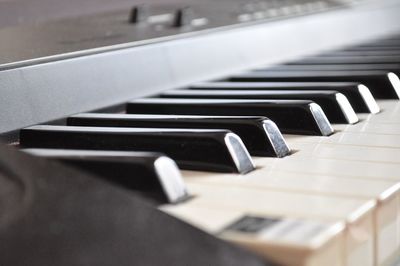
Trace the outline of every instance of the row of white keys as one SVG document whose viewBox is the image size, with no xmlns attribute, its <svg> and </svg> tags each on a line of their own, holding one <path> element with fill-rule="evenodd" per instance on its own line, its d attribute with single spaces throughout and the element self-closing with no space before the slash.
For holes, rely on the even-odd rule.
<svg viewBox="0 0 400 266">
<path fill-rule="evenodd" d="M 263 231 L 253 235 L 245 234 L 247 240 L 244 244 L 250 246 L 254 245 L 260 237 L 264 242 L 264 249 L 255 250 L 269 258 L 272 251 L 268 246 L 279 243 L 281 252 L 298 259 L 296 264 L 288 264 L 285 257 L 274 258 L 279 264 L 290 265 L 374 265 L 374 237 L 373 233 L 374 219 L 374 202 L 369 200 L 322 195 L 310 195 L 305 193 L 280 191 L 272 189 L 245 188 L 241 186 L 208 184 L 188 181 L 188 187 L 195 196 L 191 201 L 181 206 L 167 207 L 164 210 L 213 233 L 222 232 L 221 236 L 225 237 L 226 228 L 237 222 L 228 216 L 222 217 L 223 221 L 216 221 L 210 212 L 221 213 L 234 211 L 239 212 L 238 217 L 243 218 L 249 216 L 255 217 L 280 218 L 285 222 L 289 220 L 302 221 L 303 225 L 300 230 L 309 231 L 309 227 L 314 224 L 318 224 L 321 229 L 305 237 L 302 237 L 303 241 L 281 243 L 279 238 L 287 232 L 283 230 L 282 234 L 276 234 L 274 239 L 262 238 Z M 319 238 L 331 233 L 334 227 L 342 223 L 346 223 L 346 227 L 341 236 L 338 235 L 320 242 L 314 242 Z M 297 249 L 308 249 L 309 256 L 303 259 L 296 255 L 296 249 L 290 248 L 297 245 Z M 242 237 L 236 238 L 230 234 L 228 229 L 227 239 L 242 243 Z M 335 254 L 337 259 L 332 260 L 331 254 Z M 340 245 L 334 244 L 340 239 Z M 214 227 L 220 225 L 217 231 Z"/>
<path fill-rule="evenodd" d="M 298 193 L 317 195 L 330 196 L 342 199 L 362 199 L 366 200 L 375 199 L 378 203 L 374 214 L 376 225 L 375 232 L 376 236 L 377 260 L 381 262 L 389 260 L 399 247 L 399 215 L 400 194 L 399 175 L 384 179 L 376 168 L 376 163 L 372 165 L 367 162 L 354 162 L 345 160 L 323 159 L 308 157 L 299 153 L 289 159 L 276 160 L 263 158 L 256 158 L 257 165 L 269 165 L 245 176 L 222 175 L 205 173 L 183 173 L 190 189 L 193 183 L 211 184 L 223 189 L 228 186 L 244 187 L 253 190 L 265 190 L 265 194 L 273 191 L 280 191 L 291 194 Z M 359 171 L 364 168 L 369 174 L 368 178 L 361 176 Z M 336 207 L 335 205 L 323 204 L 324 208 L 331 209 Z M 294 200 L 284 199 L 290 202 L 298 202 Z M 302 208 L 312 207 L 305 204 Z M 361 167 L 354 168 L 355 163 Z"/>
<path fill-rule="evenodd" d="M 235 210 L 242 209 L 244 215 L 249 212 L 270 216 L 298 217 L 312 219 L 327 219 L 332 222 L 347 221 L 348 225 L 346 233 L 347 250 L 345 255 L 346 265 L 373 265 L 373 230 L 371 222 L 374 218 L 370 211 L 349 222 L 350 218 L 367 204 L 369 198 L 378 197 L 380 190 L 390 189 L 395 182 L 376 182 L 368 187 L 371 190 L 354 198 L 348 189 L 350 185 L 361 185 L 360 180 L 342 178 L 340 184 L 336 182 L 339 178 L 314 175 L 312 178 L 303 174 L 303 182 L 297 182 L 296 174 L 290 173 L 283 173 L 279 176 L 272 178 L 275 174 L 268 171 L 268 166 L 245 176 L 224 175 L 194 172 L 184 172 L 188 186 L 203 201 L 208 200 L 207 210 L 218 206 L 222 209 L 230 208 Z M 186 210 L 199 204 L 191 202 L 185 207 L 186 211 L 182 218 L 191 217 L 191 213 L 196 213 L 196 208 L 191 212 Z M 211 194 L 224 196 L 229 198 L 210 198 L 210 194 L 206 194 L 209 188 L 218 189 Z M 307 186 L 312 184 L 313 178 L 320 182 L 320 186 L 316 185 L 312 188 Z M 236 195 L 227 191 L 227 187 L 236 187 Z M 338 208 L 338 206 L 346 206 L 346 210 Z M 287 183 L 292 184 L 292 188 L 287 187 Z M 206 184 L 199 188 L 197 184 Z M 207 217 L 211 223 L 212 217 Z M 182 211 L 178 209 L 178 216 Z M 355 209 L 347 209 L 352 207 Z"/>
<path fill-rule="evenodd" d="M 369 124 L 391 124 L 396 125 L 400 124 L 400 107 L 397 100 L 379 100 L 377 102 L 381 109 L 381 112 L 376 115 L 366 114 L 358 114 L 359 119 Z M 347 128 L 349 127 L 344 127 Z"/>
<path fill-rule="evenodd" d="M 172 207 L 164 207 L 163 210 L 205 231 L 218 236 L 226 240 L 237 243 L 256 252 L 268 260 L 278 263 L 278 265 L 301 266 L 305 265 L 309 266 L 328 265 L 346 265 L 344 252 L 345 238 L 346 233 L 344 224 L 339 222 L 335 223 L 320 221 L 315 221 L 315 219 L 302 219 L 291 217 L 288 215 L 278 217 L 263 213 L 256 214 L 238 209 L 219 208 L 215 206 L 209 207 L 189 205 L 180 205 Z M 267 222 L 272 220 L 273 224 Z M 281 229 L 286 226 L 286 230 Z M 231 227 L 237 227 L 236 230 Z"/>
<path fill-rule="evenodd" d="M 376 199 L 377 205 L 374 215 L 375 253 L 374 258 L 375 262 L 371 264 L 382 265 L 391 259 L 400 248 L 400 191 L 399 187 L 400 173 L 398 164 L 400 156 L 400 144 L 396 135 L 396 130 L 386 126 L 387 131 L 383 133 L 376 130 L 381 128 L 379 120 L 368 118 L 354 126 L 335 128 L 342 131 L 328 138 L 297 136 L 287 136 L 289 144 L 293 149 L 298 151 L 291 156 L 280 160 L 265 158 L 256 158 L 257 165 L 264 167 L 245 176 L 223 175 L 203 173 L 184 172 L 189 188 L 195 187 L 195 191 L 202 197 L 208 197 L 207 191 L 208 187 L 222 188 L 221 193 L 227 193 L 225 187 L 237 187 L 255 190 L 263 190 L 263 193 L 272 193 L 272 191 L 280 191 L 295 195 L 303 193 L 304 197 L 311 195 L 322 195 L 339 198 L 343 200 L 360 199 Z M 359 265 L 362 261 L 363 265 L 368 265 L 366 258 L 368 253 L 348 252 L 345 265 Z M 396 116 L 395 110 L 400 106 L 391 101 L 380 102 L 384 113 L 383 121 L 391 119 Z M 190 204 L 180 208 L 186 210 L 184 217 L 190 217 L 190 208 L 201 208 Z M 216 203 L 204 209 L 213 209 L 224 200 L 213 199 Z M 352 127 L 362 128 L 363 135 L 352 131 Z M 334 205 L 325 204 L 324 207 L 328 209 L 335 209 Z M 196 184 L 202 184 L 204 191 L 198 188 Z M 284 214 L 289 217 L 294 214 L 289 212 Z M 306 213 L 305 217 L 315 219 Z M 244 200 L 246 204 L 255 204 Z M 293 203 L 298 201 L 287 199 Z M 348 216 L 352 215 L 350 210 Z M 308 208 L 306 204 L 303 208 Z"/>
<path fill-rule="evenodd" d="M 399 138 L 400 132 L 396 130 L 396 122 L 400 121 L 396 116 L 400 118 L 400 105 L 392 101 L 380 101 L 379 103 L 383 108 L 382 125 L 379 116 L 370 116 L 357 124 L 354 128 L 336 126 L 335 129 L 341 132 L 334 134 L 335 138 L 305 138 L 302 136 L 287 136 L 289 145 L 300 151 L 298 157 L 326 158 L 334 169 L 340 169 L 341 176 L 347 175 L 343 170 L 348 174 L 356 176 L 355 169 L 357 171 L 360 178 L 376 178 L 380 180 L 392 180 L 398 182 L 387 192 L 383 193 L 385 200 L 381 199 L 378 200 L 377 220 L 378 236 L 377 242 L 378 252 L 378 262 L 382 263 L 400 251 L 400 206 L 399 185 L 400 179 L 399 170 L 400 140 Z M 392 218 L 387 220 L 388 216 L 387 214 L 391 213 Z M 385 122 L 390 120 L 394 124 L 386 124 Z M 396 223 L 393 222 L 394 215 L 397 215 L 396 219 Z M 342 161 L 342 164 L 331 161 Z M 365 189 L 365 185 L 358 188 Z M 360 130 L 356 133 L 352 131 Z M 397 205 L 395 202 L 397 197 Z"/>
</svg>

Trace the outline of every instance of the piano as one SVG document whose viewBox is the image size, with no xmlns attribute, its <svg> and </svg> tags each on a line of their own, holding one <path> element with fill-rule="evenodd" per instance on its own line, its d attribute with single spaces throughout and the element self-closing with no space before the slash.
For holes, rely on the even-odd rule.
<svg viewBox="0 0 400 266">
<path fill-rule="evenodd" d="M 0 77 L 0 135 L 3 143 L 0 148 L 0 265 L 209 265 L 362 266 L 398 265 L 400 261 L 400 78 L 400 2 L 396 0 L 279 0 L 247 1 L 231 0 L 209 1 L 156 1 L 146 4 L 120 0 L 112 4 L 88 0 L 60 7 L 42 0 L 35 3 L 0 1 Z M 37 17 L 38 7 L 44 9 L 43 17 Z"/>
</svg>

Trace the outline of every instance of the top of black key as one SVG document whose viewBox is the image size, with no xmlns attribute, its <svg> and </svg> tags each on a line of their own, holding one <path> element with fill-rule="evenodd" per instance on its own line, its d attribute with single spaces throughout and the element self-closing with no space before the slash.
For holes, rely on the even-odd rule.
<svg viewBox="0 0 400 266">
<path fill-rule="evenodd" d="M 98 127 L 52 126 L 40 125 L 26 128 L 20 130 L 20 143 L 23 147 L 32 148 L 86 149 L 93 150 L 146 151 L 160 152 L 164 153 L 176 161 L 179 167 L 187 169 L 246 173 L 254 170 L 254 164 L 248 152 L 240 138 L 235 134 L 227 130 L 176 129 L 152 128 L 126 128 Z"/>
<path fill-rule="evenodd" d="M 280 131 L 274 122 L 265 117 L 255 116 L 205 116 L 183 115 L 143 115 L 121 114 L 85 113 L 72 116 L 67 119 L 67 124 L 74 126 L 129 127 L 147 127 L 180 128 L 227 129 L 232 131 L 240 137 L 252 155 L 260 156 L 283 157 L 289 154 L 290 150 L 285 141 Z"/>
<path fill-rule="evenodd" d="M 127 106 L 127 112 L 134 114 L 170 114 L 193 115 L 223 115 L 246 116 L 266 116 L 275 122 L 283 133 L 321 135 L 326 136 L 332 134 L 333 130 L 321 107 L 312 101 L 302 100 L 238 100 L 234 99 L 230 100 L 202 99 L 171 99 L 149 98 L 147 99 L 140 99 L 129 102 Z"/>
<path fill-rule="evenodd" d="M 368 88 L 362 84 L 350 82 L 206 82 L 194 84 L 188 88 L 195 90 L 240 90 L 238 91 L 249 90 L 265 91 L 274 90 L 286 90 L 290 91 L 295 90 L 307 90 L 311 91 L 324 90 L 331 90 L 338 91 L 345 95 L 348 99 L 355 111 L 361 113 L 378 113 L 380 109 Z"/>
<path fill-rule="evenodd" d="M 211 99 L 259 99 L 264 100 L 281 99 L 312 100 L 321 106 L 328 118 L 333 123 L 344 123 L 353 124 L 358 122 L 358 118 L 347 98 L 342 94 L 336 91 L 316 91 L 304 90 L 306 91 L 284 90 L 280 91 L 276 90 L 263 91 L 257 90 L 254 91 L 250 90 L 245 90 L 241 91 L 237 90 L 170 90 L 172 91 L 167 91 L 161 94 L 160 97 L 165 98 L 188 98 Z"/>
<path fill-rule="evenodd" d="M 188 193 L 180 172 L 177 166 L 173 160 L 160 153 L 147 152 L 109 151 L 90 150 L 40 149 L 24 149 L 23 151 L 36 156 L 57 160 L 83 170 L 88 171 L 124 187 L 136 191 L 161 203 L 178 203 L 188 198 Z"/>
<path fill-rule="evenodd" d="M 391 72 L 381 71 L 270 71 L 272 72 L 264 71 L 256 71 L 254 72 L 244 73 L 231 76 L 228 80 L 230 81 L 249 82 L 357 82 L 366 85 L 371 91 L 375 98 L 388 99 L 400 99 L 400 81 L 397 75 Z"/>
</svg>

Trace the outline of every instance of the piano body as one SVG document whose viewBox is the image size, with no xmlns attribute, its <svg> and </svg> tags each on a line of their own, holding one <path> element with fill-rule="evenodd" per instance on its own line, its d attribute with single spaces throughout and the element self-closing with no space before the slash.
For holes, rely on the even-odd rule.
<svg viewBox="0 0 400 266">
<path fill-rule="evenodd" d="M 0 29 L 0 133 L 5 144 L 0 154 L 0 265 L 357 265 L 397 265 L 400 255 L 400 59 L 400 2 L 396 0 L 312 0 L 220 1 L 155 3 L 142 5 L 119 1 L 112 8 L 103 3 L 97 12 L 88 12 L 90 5 L 85 6 L 71 18 L 67 13 L 41 21 L 18 22 Z"/>
</svg>

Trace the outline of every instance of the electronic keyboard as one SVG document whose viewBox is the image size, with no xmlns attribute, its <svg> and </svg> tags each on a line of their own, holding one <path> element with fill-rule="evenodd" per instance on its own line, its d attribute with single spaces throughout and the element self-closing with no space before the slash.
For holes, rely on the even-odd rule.
<svg viewBox="0 0 400 266">
<path fill-rule="evenodd" d="M 4 144 L 0 151 L 0 265 L 11 265 L 115 265 L 285 265 L 296 266 L 333 265 L 398 265 L 400 256 L 400 26 L 397 16 L 400 9 L 400 2 L 391 0 L 379 1 L 314 0 L 241 2 L 224 0 L 216 2 L 137 5 L 126 10 L 117 10 L 1 28 L 0 59 L 0 132 Z"/>
</svg>

